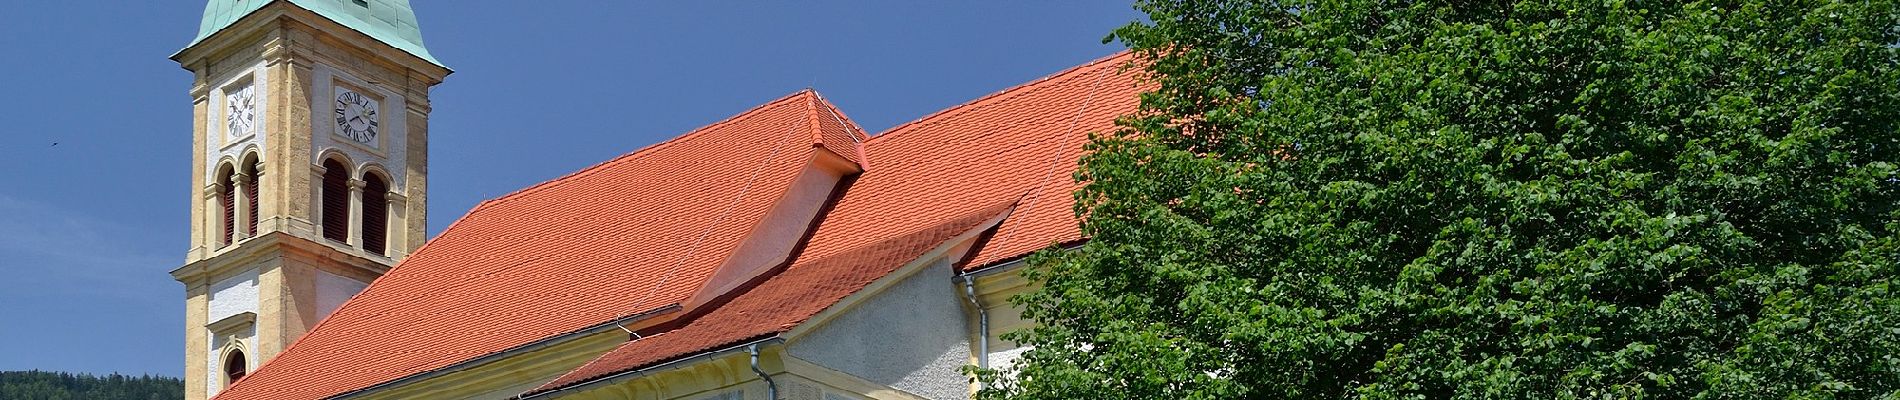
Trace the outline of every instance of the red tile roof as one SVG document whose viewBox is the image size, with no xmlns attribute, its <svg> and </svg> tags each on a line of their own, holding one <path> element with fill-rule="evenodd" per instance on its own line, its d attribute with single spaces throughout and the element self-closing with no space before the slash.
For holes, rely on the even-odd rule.
<svg viewBox="0 0 1900 400">
<path fill-rule="evenodd" d="M 1081 237 L 1072 211 L 1073 173 L 1088 132 L 1112 132 L 1116 117 L 1134 112 L 1140 88 L 1131 74 L 1118 72 L 1132 57 L 1123 53 L 982 98 L 894 128 L 869 140 L 864 146 L 871 166 L 848 188 L 790 267 L 716 310 L 673 331 L 630 342 L 536 390 L 547 391 L 787 331 L 941 243 L 1009 205 L 1016 206 L 983 247 L 975 250 L 967 265 L 974 268 L 1012 259 L 1054 244 L 1078 241 Z"/>
<path fill-rule="evenodd" d="M 216 397 L 220 399 L 313 399 L 339 394 L 450 365 L 639 312 L 677 304 L 693 293 L 763 216 L 817 151 L 813 135 L 849 137 L 854 126 L 812 125 L 816 110 L 830 109 L 813 91 L 802 91 L 691 133 L 479 205 L 247 378 Z"/>
<path fill-rule="evenodd" d="M 1119 71 L 1132 57 L 1124 52 L 936 113 L 870 138 L 814 92 L 800 92 L 721 122 L 568 176 L 481 204 L 283 352 L 217 399 L 318 399 L 449 366 L 644 311 L 680 303 L 698 289 L 783 193 L 813 151 L 826 149 L 860 164 L 866 170 L 839 196 L 786 269 L 671 330 L 628 343 L 543 388 L 555 388 L 785 331 L 957 235 L 1010 210 L 989 240 L 969 257 L 971 268 L 1007 261 L 1049 245 L 1081 240 L 1072 211 L 1072 174 L 1087 133 L 1112 131 L 1114 118 L 1135 110 L 1139 88 L 1132 74 Z"/>
<path fill-rule="evenodd" d="M 1074 172 L 1089 132 L 1114 132 L 1116 118 L 1135 112 L 1141 88 L 1133 72 L 1121 72 L 1134 58 L 1124 52 L 990 95 L 893 128 L 870 139 L 865 146 L 871 168 L 838 204 L 837 221 L 826 220 L 836 234 L 822 230 L 813 238 L 811 256 L 828 256 L 842 243 L 929 226 L 949 216 L 999 201 L 1021 199 L 1019 207 L 999 228 L 994 237 L 969 260 L 970 269 L 1010 260 L 1054 244 L 1081 240 L 1073 208 Z"/>
<path fill-rule="evenodd" d="M 864 160 L 861 144 L 866 138 L 865 132 L 838 110 L 820 97 L 820 101 L 812 102 L 811 119 L 814 137 L 814 146 L 826 148 L 855 163 L 862 165 Z"/>
<path fill-rule="evenodd" d="M 946 243 L 950 239 L 975 229 L 1007 212 L 1011 203 L 1001 203 L 960 216 L 949 216 L 934 226 L 899 236 L 876 238 L 846 252 L 819 259 L 801 261 L 697 320 L 709 323 L 692 323 L 678 329 L 632 341 L 543 386 L 538 391 L 557 388 L 590 379 L 740 343 L 788 330 L 869 284 Z"/>
</svg>

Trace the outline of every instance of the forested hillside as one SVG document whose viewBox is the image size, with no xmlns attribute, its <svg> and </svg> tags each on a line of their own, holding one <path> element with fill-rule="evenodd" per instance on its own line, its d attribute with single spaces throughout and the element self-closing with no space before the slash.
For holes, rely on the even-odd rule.
<svg viewBox="0 0 1900 400">
<path fill-rule="evenodd" d="M 183 381 L 177 378 L 152 376 L 128 376 L 116 374 L 101 376 L 60 372 L 34 371 L 0 371 L 0 400 L 166 400 L 183 398 Z"/>
</svg>

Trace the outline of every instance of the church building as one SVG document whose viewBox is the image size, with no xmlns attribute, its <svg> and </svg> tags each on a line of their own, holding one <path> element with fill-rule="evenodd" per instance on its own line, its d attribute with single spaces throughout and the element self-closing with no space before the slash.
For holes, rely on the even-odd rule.
<svg viewBox="0 0 1900 400">
<path fill-rule="evenodd" d="M 1142 84 L 1125 53 L 1093 61 L 871 134 L 813 90 L 800 91 L 588 168 L 481 203 L 431 240 L 426 235 L 431 89 L 452 74 L 426 47 L 408 0 L 209 0 L 196 38 L 171 58 L 193 73 L 194 127 L 190 244 L 185 264 L 170 274 L 186 288 L 186 399 L 309 399 L 966 399 L 978 388 L 963 366 L 1005 367 L 1023 350 L 998 335 L 1029 326 L 1005 299 L 1030 287 L 1019 273 L 1030 252 L 1082 242 L 1073 209 L 1073 174 L 1089 132 L 1113 132 L 1115 118 L 1135 112 Z"/>
</svg>

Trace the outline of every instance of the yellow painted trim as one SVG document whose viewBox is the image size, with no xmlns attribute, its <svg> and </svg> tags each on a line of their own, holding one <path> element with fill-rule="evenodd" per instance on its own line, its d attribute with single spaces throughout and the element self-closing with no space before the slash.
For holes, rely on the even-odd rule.
<svg viewBox="0 0 1900 400">
<path fill-rule="evenodd" d="M 477 358 L 462 363 L 479 363 L 457 370 L 411 382 L 401 382 L 397 385 L 356 393 L 349 393 L 347 398 L 356 399 L 413 398 L 511 398 L 548 382 L 627 342 L 626 332 L 617 328 L 608 328 L 589 333 L 574 334 L 570 337 L 557 337 L 543 347 L 491 360 Z M 677 307 L 668 307 L 644 318 L 639 315 L 617 327 L 638 330 L 672 320 L 658 317 L 677 312 Z M 430 374 L 426 372 L 411 376 Z"/>
<path fill-rule="evenodd" d="M 741 351 L 643 373 L 626 380 L 573 392 L 559 393 L 553 398 L 567 400 L 659 400 L 691 398 L 734 389 L 745 390 L 747 399 L 762 398 L 767 386 L 751 368 L 750 355 Z M 779 343 L 760 347 L 760 368 L 777 381 L 786 374 L 783 362 L 784 346 Z M 785 396 L 782 382 L 780 397 Z"/>
<path fill-rule="evenodd" d="M 927 399 L 893 388 L 871 382 L 843 372 L 830 369 L 796 357 L 787 355 L 781 358 L 786 369 L 789 373 L 827 386 L 874 399 L 883 400 L 927 400 Z"/>
<path fill-rule="evenodd" d="M 975 292 L 990 317 L 989 346 L 991 353 L 1006 351 L 1018 348 L 1018 344 L 1006 341 L 1001 338 L 1003 334 L 1032 327 L 1034 322 L 1021 317 L 1021 309 L 1008 301 L 1011 297 L 1034 290 L 1041 286 L 1021 276 L 1024 264 L 1019 263 L 1005 269 L 975 277 Z M 972 340 L 976 340 L 973 330 Z"/>
<path fill-rule="evenodd" d="M 625 342 L 626 334 L 617 329 L 577 338 L 542 349 L 517 355 L 437 377 L 390 388 L 360 394 L 352 398 L 363 399 L 458 398 L 503 398 L 510 397 L 549 381 L 591 360 Z M 517 390 L 512 389 L 522 386 L 528 387 Z"/>
</svg>

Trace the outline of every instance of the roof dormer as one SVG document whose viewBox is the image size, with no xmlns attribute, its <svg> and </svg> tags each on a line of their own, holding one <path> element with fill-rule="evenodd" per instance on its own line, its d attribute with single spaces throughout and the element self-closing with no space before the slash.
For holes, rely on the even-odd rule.
<svg viewBox="0 0 1900 400">
<path fill-rule="evenodd" d="M 862 130 L 814 91 L 806 90 L 795 95 L 796 101 L 806 102 L 806 120 L 803 125 L 809 128 L 811 149 L 804 166 L 780 197 L 771 204 L 770 210 L 746 235 L 739 245 L 687 301 L 684 307 L 688 312 L 721 298 L 735 289 L 766 275 L 785 263 L 816 226 L 824 210 L 846 178 L 865 170 L 861 143 L 866 137 Z"/>
</svg>

